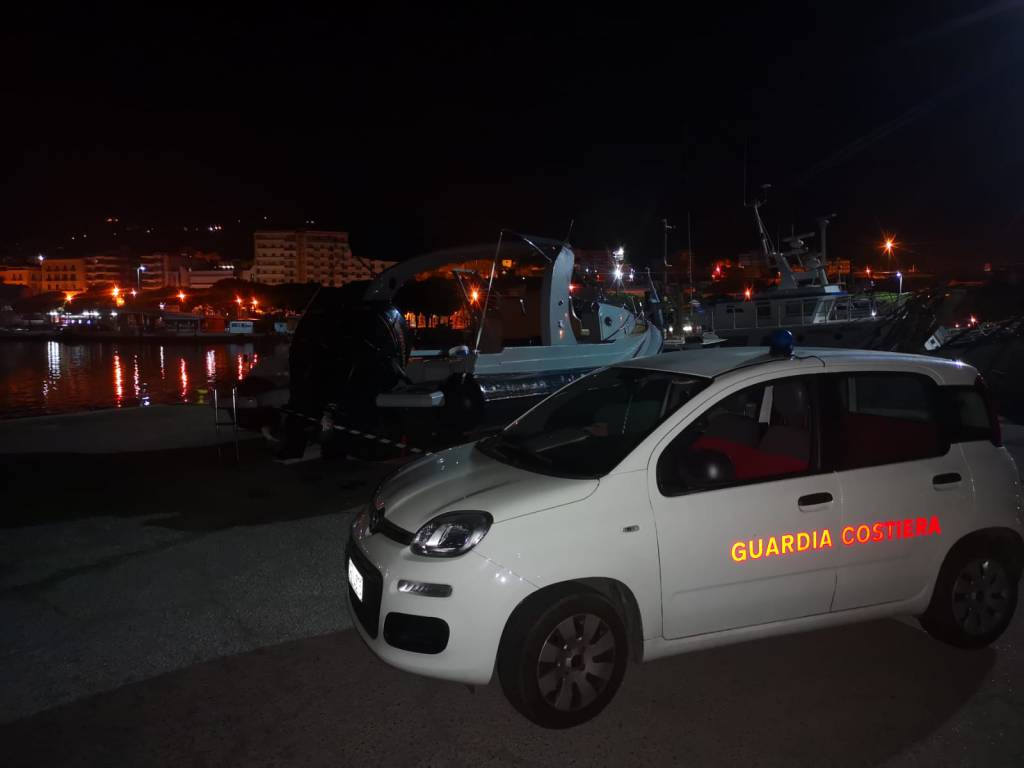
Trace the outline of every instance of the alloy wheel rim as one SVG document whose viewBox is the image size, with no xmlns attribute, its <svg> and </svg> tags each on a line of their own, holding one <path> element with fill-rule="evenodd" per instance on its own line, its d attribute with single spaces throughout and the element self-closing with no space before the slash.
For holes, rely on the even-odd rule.
<svg viewBox="0 0 1024 768">
<path fill-rule="evenodd" d="M 545 701 L 557 711 L 570 712 L 585 708 L 595 701 L 611 680 L 614 671 L 617 651 L 614 633 L 604 620 L 594 614 L 580 613 L 566 618 L 554 627 L 542 645 L 536 668 L 537 681 L 540 692 Z"/>
<path fill-rule="evenodd" d="M 953 615 L 959 626 L 969 635 L 980 636 L 989 633 L 1003 620 L 1009 607 L 1009 580 L 1007 572 L 998 561 L 987 558 L 978 558 L 969 562 L 961 571 L 953 586 Z"/>
</svg>

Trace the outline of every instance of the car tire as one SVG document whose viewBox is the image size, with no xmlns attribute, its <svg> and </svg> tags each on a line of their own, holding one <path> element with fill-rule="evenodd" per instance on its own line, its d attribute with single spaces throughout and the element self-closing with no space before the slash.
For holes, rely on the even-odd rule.
<svg viewBox="0 0 1024 768">
<path fill-rule="evenodd" d="M 624 622 L 615 606 L 597 592 L 592 591 L 555 593 L 549 599 L 528 601 L 515 610 L 500 643 L 497 669 L 502 688 L 509 702 L 528 719 L 543 727 L 555 729 L 573 727 L 591 719 L 601 712 L 615 694 L 623 678 L 628 660 L 628 642 Z"/>
<path fill-rule="evenodd" d="M 1009 558 L 997 548 L 981 544 L 975 544 L 954 550 L 943 563 L 929 607 L 919 620 L 923 628 L 934 637 L 956 647 L 970 649 L 985 647 L 999 637 L 1010 623 L 1017 605 L 1019 573 Z"/>
</svg>

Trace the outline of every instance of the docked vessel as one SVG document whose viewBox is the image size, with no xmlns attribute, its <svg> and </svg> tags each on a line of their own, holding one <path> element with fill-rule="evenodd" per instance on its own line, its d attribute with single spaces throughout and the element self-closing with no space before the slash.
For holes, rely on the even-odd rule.
<svg viewBox="0 0 1024 768">
<path fill-rule="evenodd" d="M 780 328 L 792 331 L 797 342 L 806 346 L 870 348 L 881 335 L 898 305 L 879 305 L 871 295 L 849 293 L 840 285 L 830 282 L 826 269 L 826 231 L 830 217 L 819 218 L 819 233 L 809 232 L 784 238 L 785 252 L 777 248 L 768 233 L 760 212 L 764 200 L 753 203 L 752 207 L 763 254 L 769 267 L 778 272 L 778 284 L 767 290 L 749 294 L 740 299 L 719 300 L 711 306 L 711 330 L 729 345 L 763 346 L 773 331 Z M 806 243 L 817 235 L 820 249 L 812 253 Z"/>
<path fill-rule="evenodd" d="M 430 412 L 446 425 L 461 431 L 516 416 L 542 397 L 594 368 L 660 352 L 663 340 L 653 284 L 648 309 L 638 312 L 594 298 L 573 295 L 586 293 L 573 283 L 574 253 L 569 243 L 502 232 L 495 246 L 437 251 L 400 262 L 368 283 L 320 292 L 295 332 L 290 361 L 290 409 L 314 417 L 326 411 L 349 422 L 379 418 L 401 411 Z"/>
</svg>

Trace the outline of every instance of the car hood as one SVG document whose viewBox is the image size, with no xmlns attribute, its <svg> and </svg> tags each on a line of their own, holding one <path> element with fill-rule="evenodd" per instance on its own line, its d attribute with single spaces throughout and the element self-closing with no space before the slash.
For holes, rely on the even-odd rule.
<svg viewBox="0 0 1024 768">
<path fill-rule="evenodd" d="M 530 472 L 498 461 L 475 449 L 474 444 L 467 444 L 426 456 L 405 466 L 384 483 L 379 495 L 385 506 L 385 516 L 392 523 L 410 532 L 416 532 L 422 525 L 441 513 L 460 510 L 476 510 L 490 512 L 495 523 L 580 500 L 595 492 L 599 480 L 561 478 Z"/>
</svg>

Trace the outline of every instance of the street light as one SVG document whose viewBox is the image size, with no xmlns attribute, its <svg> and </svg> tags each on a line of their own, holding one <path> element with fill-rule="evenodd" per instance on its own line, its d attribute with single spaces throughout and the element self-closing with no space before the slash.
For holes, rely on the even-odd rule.
<svg viewBox="0 0 1024 768">
<path fill-rule="evenodd" d="M 883 249 L 887 256 L 888 260 L 888 267 L 891 271 L 893 250 L 895 246 L 895 241 L 891 236 L 887 236 L 883 244 Z"/>
<path fill-rule="evenodd" d="M 902 286 L 903 276 L 901 271 L 897 271 L 896 275 L 899 281 L 898 286 L 898 296 L 902 294 Z"/>
<path fill-rule="evenodd" d="M 141 272 L 147 271 L 145 265 L 140 265 L 137 269 L 137 287 L 140 292 L 141 290 Z"/>
<path fill-rule="evenodd" d="M 179 291 L 177 295 L 177 298 L 182 302 L 185 300 L 186 296 L 183 291 Z"/>
</svg>

